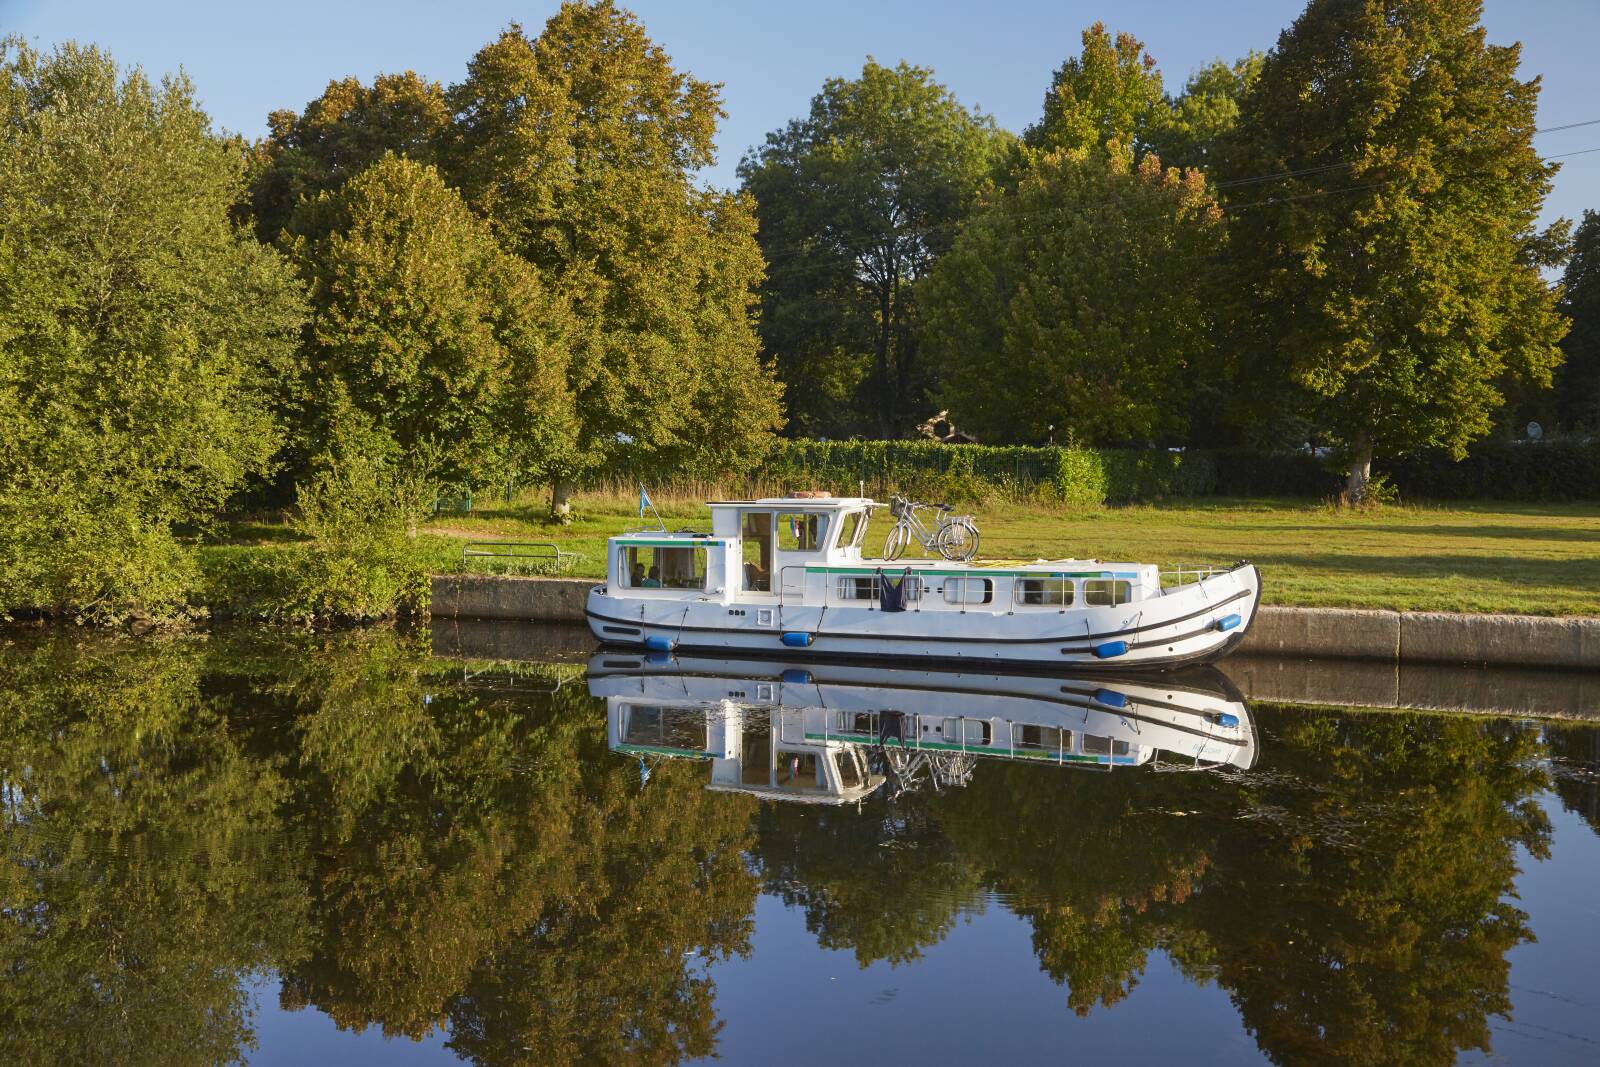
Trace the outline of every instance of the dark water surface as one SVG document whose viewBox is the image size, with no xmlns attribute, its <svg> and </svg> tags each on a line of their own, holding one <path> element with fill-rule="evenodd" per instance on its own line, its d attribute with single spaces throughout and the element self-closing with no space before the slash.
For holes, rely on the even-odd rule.
<svg viewBox="0 0 1600 1067">
<path fill-rule="evenodd" d="M 1600 727 L 1523 718 L 1305 706 L 1248 699 L 1221 673 L 1141 680 L 1004 678 L 586 655 L 542 665 L 382 631 L 327 635 L 237 634 L 130 639 L 16 630 L 0 636 L 0 1063 L 676 1063 L 714 1056 L 731 1063 L 1084 1062 L 1594 1063 L 1600 1060 Z M 1295 666 L 1257 669 L 1279 692 L 1299 684 Z M 1546 701 L 1593 690 L 1532 680 Z"/>
</svg>

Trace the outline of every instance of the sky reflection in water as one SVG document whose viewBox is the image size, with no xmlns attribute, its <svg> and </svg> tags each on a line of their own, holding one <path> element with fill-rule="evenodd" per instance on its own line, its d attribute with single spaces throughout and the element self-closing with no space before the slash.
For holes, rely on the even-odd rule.
<svg viewBox="0 0 1600 1067">
<path fill-rule="evenodd" d="M 1600 1050 L 1591 970 L 1600 939 L 1592 887 L 1600 862 L 1600 730 L 1490 718 L 1244 705 L 1218 674 L 1136 682 L 984 678 L 826 668 L 784 676 L 782 665 L 628 661 L 533 666 L 431 657 L 425 643 L 378 631 L 316 636 L 241 634 L 133 640 L 16 632 L 0 651 L 0 916 L 0 1062 L 678 1063 L 715 1054 L 732 1063 L 1093 1059 L 1374 1063 L 1589 1062 Z"/>
</svg>

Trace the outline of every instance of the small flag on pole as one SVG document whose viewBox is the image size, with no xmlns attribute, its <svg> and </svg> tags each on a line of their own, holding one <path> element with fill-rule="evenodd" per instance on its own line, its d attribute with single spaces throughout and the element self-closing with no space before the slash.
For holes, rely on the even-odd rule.
<svg viewBox="0 0 1600 1067">
<path fill-rule="evenodd" d="M 639 514 L 642 519 L 646 515 L 646 510 L 653 507 L 653 505 L 642 482 L 641 481 L 639 492 Z"/>
</svg>

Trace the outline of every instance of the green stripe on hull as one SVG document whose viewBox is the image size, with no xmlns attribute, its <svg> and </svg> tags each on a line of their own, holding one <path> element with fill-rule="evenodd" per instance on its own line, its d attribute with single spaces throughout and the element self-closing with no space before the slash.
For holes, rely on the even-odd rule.
<svg viewBox="0 0 1600 1067">
<path fill-rule="evenodd" d="M 694 758 L 715 758 L 715 753 L 699 750 L 661 746 L 642 745 L 627 743 L 619 743 L 614 747 L 614 751 L 634 753 L 689 757 Z"/>
<path fill-rule="evenodd" d="M 625 547 L 657 547 L 680 548 L 707 547 L 724 547 L 724 541 L 703 539 L 654 539 L 644 540 L 624 536 L 612 539 L 619 545 Z"/>
</svg>

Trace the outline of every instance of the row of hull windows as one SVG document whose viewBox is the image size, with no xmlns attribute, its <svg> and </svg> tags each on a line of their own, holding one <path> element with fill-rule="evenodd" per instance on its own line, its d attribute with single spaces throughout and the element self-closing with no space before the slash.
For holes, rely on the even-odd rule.
<svg viewBox="0 0 1600 1067">
<path fill-rule="evenodd" d="M 947 717 L 943 721 L 919 718 L 918 735 L 924 740 L 992 747 L 996 744 L 990 720 Z M 1011 722 L 1009 743 L 1012 748 L 1023 751 L 1074 753 L 1074 735 L 1072 731 L 1049 726 Z M 1127 756 L 1131 750 L 1129 742 L 1098 735 L 1080 734 L 1078 754 Z M 838 712 L 837 727 L 843 734 L 878 736 L 878 715 L 874 712 Z M 1006 739 L 1002 731 L 999 744 L 1006 744 Z"/>
<path fill-rule="evenodd" d="M 1050 578 L 1018 578 L 1013 585 L 1014 603 L 1025 606 L 1070 606 L 1078 600 L 1075 580 Z M 966 607 L 994 603 L 996 582 L 990 578 L 962 577 L 945 579 L 939 590 L 945 603 Z M 1082 603 L 1088 606 L 1111 606 L 1131 602 L 1133 598 L 1133 583 L 1126 580 L 1091 579 L 1082 581 Z M 846 576 L 838 578 L 837 595 L 840 600 L 875 600 L 879 599 L 878 575 L 866 576 Z M 925 592 L 925 581 L 916 575 L 905 576 L 901 586 L 905 602 L 910 603 L 920 600 Z"/>
<path fill-rule="evenodd" d="M 630 546 L 623 549 L 622 570 L 624 587 L 703 590 L 707 583 L 707 550 L 702 547 L 658 547 Z M 1014 603 L 1026 606 L 1070 606 L 1077 601 L 1079 594 L 1074 579 L 1050 578 L 1017 578 L 1013 584 Z M 964 607 L 991 604 L 995 598 L 995 580 L 982 577 L 948 577 L 938 589 L 945 603 Z M 1087 606 L 1109 606 L 1132 601 L 1132 583 L 1125 580 L 1083 579 L 1081 601 Z M 770 541 L 757 546 L 746 540 L 744 570 L 746 590 L 770 592 Z M 839 576 L 836 596 L 842 600 L 878 601 L 880 576 Z M 900 586 L 905 603 L 920 602 L 926 591 L 926 580 L 914 574 L 900 578 L 887 576 Z"/>
</svg>

